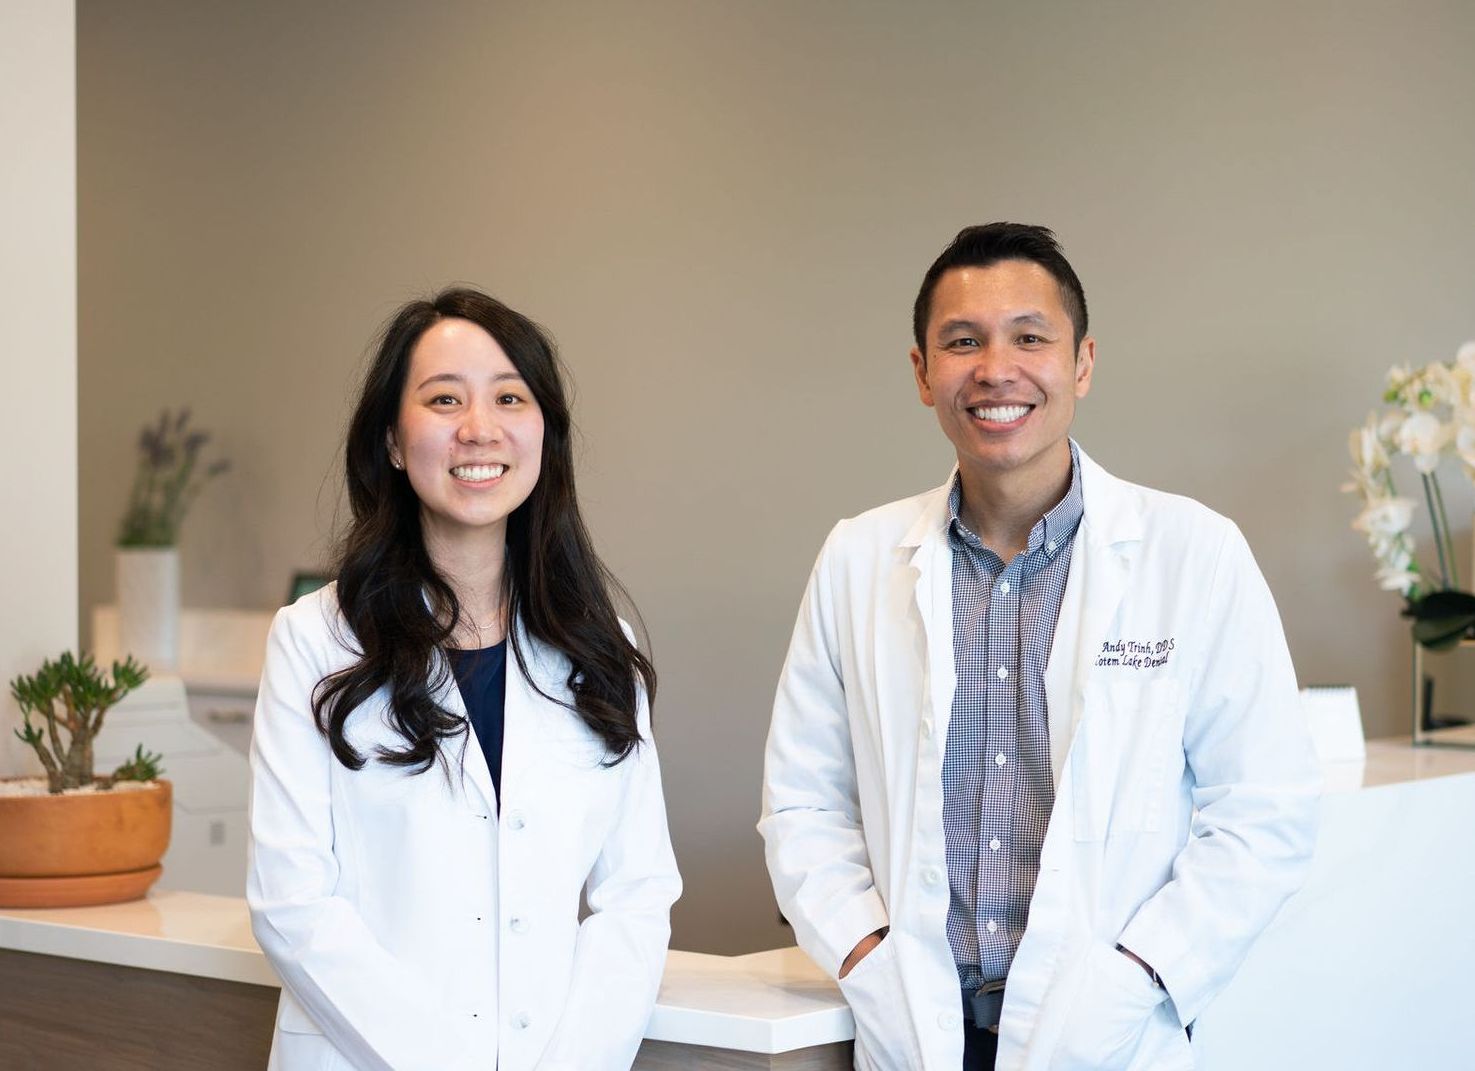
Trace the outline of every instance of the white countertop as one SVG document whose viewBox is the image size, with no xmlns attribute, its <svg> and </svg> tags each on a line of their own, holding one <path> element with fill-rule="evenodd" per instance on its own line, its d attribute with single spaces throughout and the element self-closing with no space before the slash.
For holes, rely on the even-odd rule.
<svg viewBox="0 0 1475 1071">
<path fill-rule="evenodd" d="M 1407 736 L 1370 740 L 1366 744 L 1365 760 L 1324 763 L 1325 793 L 1331 795 L 1429 780 L 1435 778 L 1475 773 L 1475 727 L 1441 731 L 1439 739 L 1471 745 L 1467 748 L 1413 746 Z"/>
<path fill-rule="evenodd" d="M 658 1002 L 645 1036 L 651 1039 L 764 1053 L 779 1053 L 854 1037 L 851 1015 L 836 986 L 796 947 L 731 957 L 679 951 L 670 951 Z M 244 900 L 182 891 L 159 891 L 138 902 L 100 907 L 45 910 L 0 910 L 0 948 L 264 985 L 279 984 L 252 936 Z M 1326 764 L 1328 805 L 1338 807 L 1340 798 L 1457 775 L 1475 774 L 1475 751 L 1419 747 L 1402 738 L 1367 742 L 1366 760 Z"/>
<path fill-rule="evenodd" d="M 201 608 L 182 608 L 180 622 L 179 665 L 173 672 L 180 676 L 190 691 L 254 699 L 260 680 L 267 638 L 275 611 Z M 118 609 L 113 605 L 98 605 L 93 609 L 93 654 L 99 664 L 106 665 L 124 653 L 120 650 Z"/>
<path fill-rule="evenodd" d="M 659 998 L 645 1035 L 650 1039 L 771 1054 L 854 1038 L 853 1019 L 836 986 L 798 949 L 792 947 L 732 957 L 677 951 L 670 951 Z M 177 891 L 158 891 L 141 901 L 100 907 L 39 910 L 0 910 L 0 948 L 270 986 L 280 984 L 252 937 L 246 905 L 243 899 Z"/>
</svg>

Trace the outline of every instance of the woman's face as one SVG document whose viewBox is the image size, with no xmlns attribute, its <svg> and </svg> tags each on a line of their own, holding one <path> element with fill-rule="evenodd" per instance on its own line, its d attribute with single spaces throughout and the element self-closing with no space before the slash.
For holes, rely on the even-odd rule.
<svg viewBox="0 0 1475 1071">
<path fill-rule="evenodd" d="M 482 327 L 463 319 L 450 318 L 439 321 L 422 335 L 413 350 L 396 423 L 388 436 L 391 461 L 404 470 L 421 504 L 422 527 L 428 547 L 490 536 L 499 542 L 505 537 L 506 518 L 529 497 L 539 477 L 544 429 L 543 415 L 530 389 L 499 344 Z"/>
</svg>

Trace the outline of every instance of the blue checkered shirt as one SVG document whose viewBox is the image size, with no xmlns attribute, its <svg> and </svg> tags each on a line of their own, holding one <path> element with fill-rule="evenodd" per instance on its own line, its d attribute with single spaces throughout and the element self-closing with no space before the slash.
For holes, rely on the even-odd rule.
<svg viewBox="0 0 1475 1071">
<path fill-rule="evenodd" d="M 948 502 L 956 681 L 943 763 L 943 818 L 950 887 L 947 933 L 963 989 L 1005 978 L 1025 927 L 1053 797 L 1044 674 L 1065 587 L 1075 533 L 1083 513 L 1078 454 L 1071 443 L 1072 477 L 1067 495 L 1030 529 L 1027 548 L 1006 565 L 965 526 L 960 517 L 961 485 L 955 480 Z"/>
</svg>

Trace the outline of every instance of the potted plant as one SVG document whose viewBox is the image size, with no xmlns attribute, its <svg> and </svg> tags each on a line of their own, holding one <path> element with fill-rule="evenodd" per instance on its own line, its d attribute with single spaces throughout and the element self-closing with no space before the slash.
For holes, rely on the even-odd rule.
<svg viewBox="0 0 1475 1071">
<path fill-rule="evenodd" d="M 1448 517 L 1437 471 L 1446 457 L 1457 459 L 1464 476 L 1475 481 L 1475 342 L 1466 342 L 1451 361 L 1434 361 L 1418 369 L 1399 364 L 1388 371 L 1383 398 L 1387 409 L 1370 413 L 1364 425 L 1353 430 L 1348 441 L 1354 469 L 1342 490 L 1357 495 L 1363 507 L 1351 526 L 1365 534 L 1378 565 L 1376 580 L 1383 589 L 1398 592 L 1405 600 L 1403 614 L 1412 620 L 1413 640 L 1429 650 L 1448 650 L 1475 630 L 1475 593 L 1461 584 Z M 1419 477 L 1433 532 L 1437 573 L 1419 562 L 1411 530 L 1418 504 L 1415 499 L 1399 495 L 1391 463 L 1400 456 L 1410 458 Z"/>
<path fill-rule="evenodd" d="M 116 575 L 121 649 L 136 652 L 144 663 L 162 671 L 177 666 L 180 611 L 178 537 L 186 512 L 207 481 L 227 470 L 229 463 L 222 459 L 202 466 L 202 451 L 209 439 L 207 432 L 189 429 L 190 412 L 183 408 L 175 415 L 164 409 L 157 423 L 145 427 L 139 437 L 139 463 L 117 540 Z"/>
<path fill-rule="evenodd" d="M 163 870 L 159 863 L 169 843 L 173 795 L 170 783 L 161 779 L 160 756 L 136 749 L 133 757 L 110 774 L 99 776 L 93 770 L 93 744 L 108 711 L 147 679 L 148 671 L 129 657 L 103 674 L 87 654 L 77 659 L 68 651 L 54 661 L 46 660 L 34 676 L 19 676 L 9 685 L 24 720 L 15 735 L 36 751 L 46 776 L 0 780 L 0 907 L 57 907 L 110 903 L 142 897 Z"/>
</svg>

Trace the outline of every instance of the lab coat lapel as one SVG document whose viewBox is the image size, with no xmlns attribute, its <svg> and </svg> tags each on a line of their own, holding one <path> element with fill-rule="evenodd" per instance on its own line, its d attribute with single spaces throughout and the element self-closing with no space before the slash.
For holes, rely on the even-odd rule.
<svg viewBox="0 0 1475 1071">
<path fill-rule="evenodd" d="M 913 548 L 909 563 L 915 574 L 915 599 L 926 636 L 927 662 L 927 695 L 939 740 L 945 742 L 956 683 L 956 667 L 953 653 L 952 558 L 946 537 L 947 502 L 956 470 L 946 484 L 932 492 L 922 512 L 900 544 L 901 548 Z"/>
<path fill-rule="evenodd" d="M 538 690 L 539 686 L 550 695 L 561 695 L 565 682 L 552 680 L 547 658 L 541 644 L 531 638 L 519 621 L 516 625 L 518 645 L 527 668 L 525 674 L 509 644 L 506 679 L 505 721 L 501 781 L 503 800 L 524 801 L 529 790 L 528 771 L 544 751 L 538 742 L 540 712 L 550 703 Z"/>
<path fill-rule="evenodd" d="M 1084 712 L 1084 685 L 1129 584 L 1131 569 L 1141 535 L 1141 519 L 1135 495 L 1129 486 L 1106 473 L 1079 448 L 1084 513 L 1076 538 L 1045 676 L 1045 684 L 1052 777 L 1058 786 L 1070 744 Z"/>
</svg>

